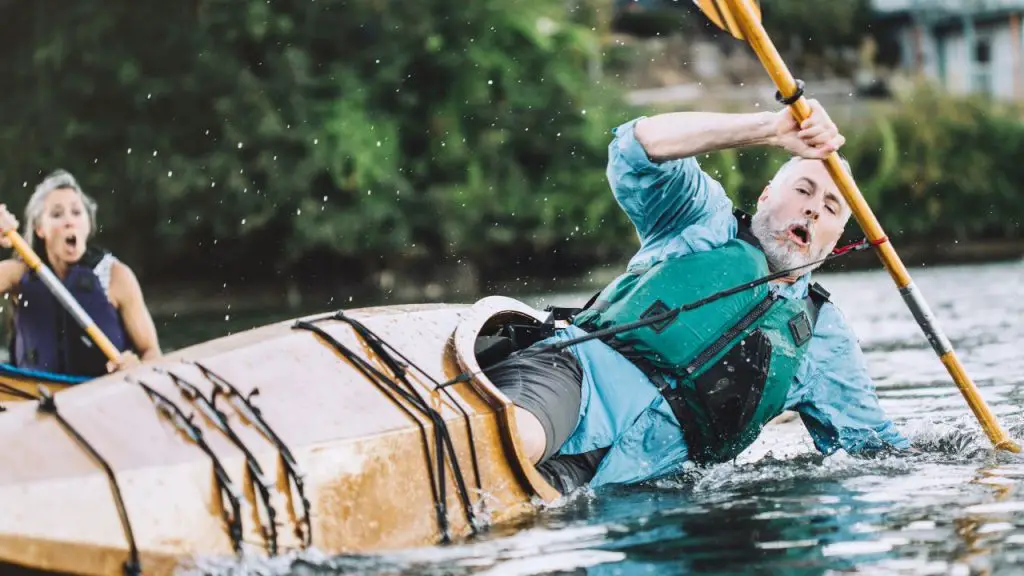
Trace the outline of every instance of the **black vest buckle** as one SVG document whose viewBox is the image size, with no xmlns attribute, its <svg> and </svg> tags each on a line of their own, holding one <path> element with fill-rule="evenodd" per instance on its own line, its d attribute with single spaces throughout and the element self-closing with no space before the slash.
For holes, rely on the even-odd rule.
<svg viewBox="0 0 1024 576">
<path fill-rule="evenodd" d="M 813 333 L 811 323 L 806 313 L 802 311 L 789 320 L 788 324 L 796 346 L 801 346 L 811 338 Z"/>
</svg>

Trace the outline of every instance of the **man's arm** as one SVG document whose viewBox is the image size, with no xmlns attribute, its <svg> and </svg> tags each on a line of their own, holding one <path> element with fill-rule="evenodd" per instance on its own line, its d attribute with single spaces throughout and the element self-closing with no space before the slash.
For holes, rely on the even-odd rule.
<svg viewBox="0 0 1024 576">
<path fill-rule="evenodd" d="M 616 128 L 609 149 L 607 176 L 617 201 L 634 224 L 643 247 L 677 233 L 696 223 L 704 223 L 703 240 L 712 244 L 725 241 L 727 227 L 731 225 L 732 204 L 719 183 L 701 170 L 694 155 L 726 149 L 763 144 L 779 147 L 794 155 L 810 158 L 823 158 L 843 144 L 844 139 L 819 103 L 808 99 L 812 115 L 798 124 L 787 108 L 773 112 L 737 114 L 706 112 L 687 112 L 669 113 L 635 119 Z"/>
<path fill-rule="evenodd" d="M 798 375 L 796 384 L 791 392 L 788 409 L 798 411 L 818 450 L 827 455 L 841 448 L 850 453 L 873 451 L 890 447 L 905 449 L 910 447 L 910 442 L 902 435 L 880 407 L 875 388 L 868 371 L 866 360 L 855 335 L 846 323 L 837 307 L 827 302 L 821 310 L 807 356 Z"/>
<path fill-rule="evenodd" d="M 681 115 L 669 114 L 641 118 L 625 123 L 614 130 L 615 137 L 609 146 L 607 177 L 617 202 L 633 223 L 641 244 L 641 251 L 678 234 L 697 223 L 703 223 L 708 230 L 702 232 L 703 239 L 716 245 L 728 240 L 731 222 L 732 204 L 720 183 L 702 170 L 694 156 L 654 157 L 647 147 L 654 151 L 672 147 L 681 150 L 676 144 L 688 140 L 707 141 L 699 132 L 709 124 L 702 113 L 689 113 L 685 116 L 695 123 L 690 127 Z M 646 132 L 643 143 L 639 137 Z"/>
<path fill-rule="evenodd" d="M 701 112 L 680 112 L 663 114 L 639 120 L 635 129 L 636 137 L 651 159 L 657 162 L 685 158 L 708 152 L 754 145 L 774 144 L 779 118 L 776 112 L 740 114 Z"/>
</svg>

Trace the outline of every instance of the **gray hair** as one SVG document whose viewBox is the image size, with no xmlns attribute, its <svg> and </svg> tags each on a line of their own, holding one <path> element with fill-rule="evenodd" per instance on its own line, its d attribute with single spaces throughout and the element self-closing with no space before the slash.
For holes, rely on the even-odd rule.
<svg viewBox="0 0 1024 576">
<path fill-rule="evenodd" d="M 51 192 L 60 189 L 71 189 L 77 193 L 86 209 L 90 224 L 90 238 L 96 233 L 96 223 L 97 203 L 90 197 L 84 193 L 74 176 L 65 170 L 57 169 L 46 176 L 44 180 L 37 185 L 26 206 L 23 235 L 26 241 L 33 250 L 37 250 L 35 228 L 43 214 L 46 199 Z"/>
<path fill-rule="evenodd" d="M 800 161 L 805 159 L 803 157 L 797 156 L 793 156 L 782 165 L 776 172 L 769 182 L 769 187 L 774 188 L 777 182 L 781 181 L 782 177 Z M 852 170 L 848 160 L 840 155 L 839 158 L 844 171 L 852 178 Z M 847 205 L 848 209 L 852 215 L 852 209 Z M 849 219 L 850 214 L 846 215 Z"/>
</svg>

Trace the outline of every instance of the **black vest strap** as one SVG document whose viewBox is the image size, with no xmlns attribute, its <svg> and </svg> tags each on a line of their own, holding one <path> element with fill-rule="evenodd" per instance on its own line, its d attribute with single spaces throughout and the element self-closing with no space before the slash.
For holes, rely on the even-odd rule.
<svg viewBox="0 0 1024 576">
<path fill-rule="evenodd" d="M 808 288 L 808 294 L 805 298 L 808 304 L 809 309 L 811 313 L 811 326 L 815 325 L 822 306 L 829 301 L 830 293 L 818 283 L 813 283 Z"/>
<path fill-rule="evenodd" d="M 600 290 L 593 294 L 587 302 L 581 307 L 565 307 L 547 306 L 544 310 L 550 314 L 543 324 L 553 326 L 554 322 L 562 320 L 571 322 L 579 313 L 590 308 L 595 303 L 601 292 Z"/>
<path fill-rule="evenodd" d="M 737 237 L 755 247 L 759 250 L 764 251 L 759 241 L 753 233 L 751 229 L 752 216 L 742 210 L 736 209 L 733 214 L 737 221 Z"/>
</svg>

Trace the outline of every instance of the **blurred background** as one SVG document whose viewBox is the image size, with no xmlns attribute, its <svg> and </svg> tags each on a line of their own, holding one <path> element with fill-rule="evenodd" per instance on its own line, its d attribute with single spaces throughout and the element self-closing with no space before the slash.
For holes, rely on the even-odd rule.
<svg viewBox="0 0 1024 576">
<path fill-rule="evenodd" d="M 611 197 L 604 171 L 611 128 L 638 115 L 689 109 L 748 111 L 775 109 L 774 87 L 748 47 L 711 27 L 690 0 L 418 0 L 182 0 L 0 0 L 0 200 L 20 216 L 35 184 L 56 167 L 70 170 L 99 204 L 99 232 L 93 242 L 111 250 L 137 273 L 166 351 L 260 323 L 328 309 L 403 302 L 472 300 L 483 295 L 596 290 L 620 269 L 637 247 L 634 231 Z M 849 140 L 842 152 L 851 161 L 857 182 L 906 263 L 913 266 L 1021 258 L 1023 251 L 1024 122 L 1023 0 L 770 0 L 761 3 L 765 25 L 793 73 L 822 101 Z M 713 153 L 700 162 L 748 210 L 783 157 L 774 150 Z M 863 253 L 839 265 L 843 268 L 881 267 L 872 253 Z M 852 221 L 849 238 L 862 235 Z"/>
</svg>

